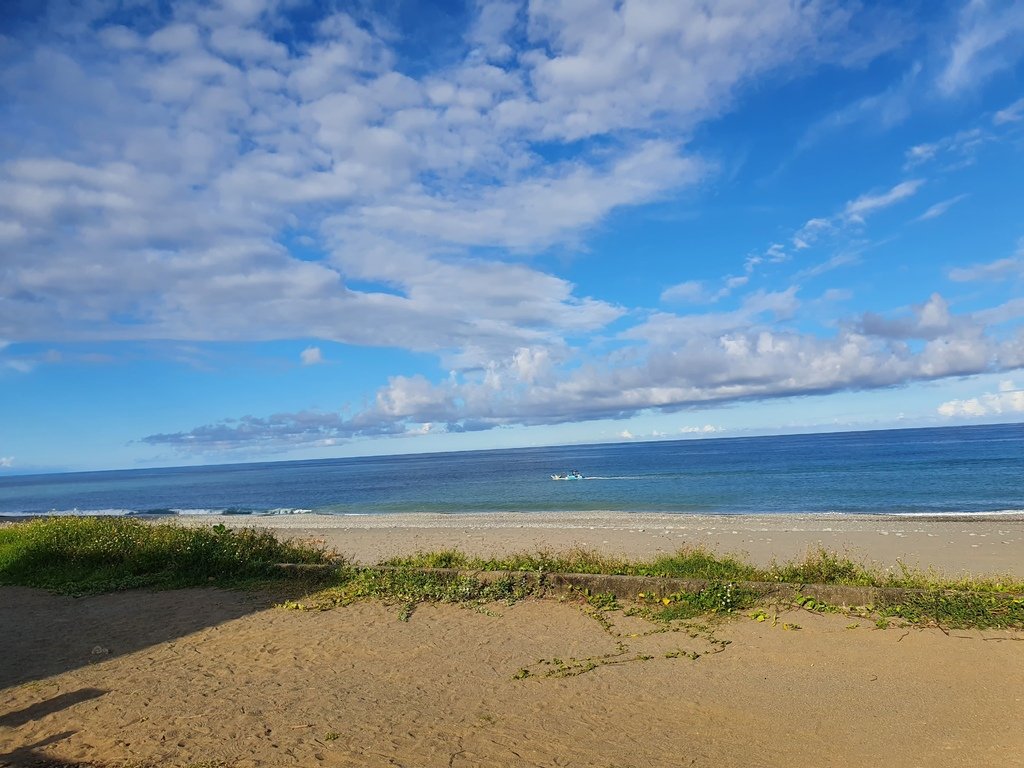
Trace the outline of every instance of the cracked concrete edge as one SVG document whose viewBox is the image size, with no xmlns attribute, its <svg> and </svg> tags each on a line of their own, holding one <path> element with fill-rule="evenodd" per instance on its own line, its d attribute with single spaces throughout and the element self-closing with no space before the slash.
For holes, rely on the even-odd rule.
<svg viewBox="0 0 1024 768">
<path fill-rule="evenodd" d="M 560 573 L 537 571 L 489 571 L 435 568 L 414 568 L 413 571 L 435 574 L 451 578 L 470 577 L 489 583 L 506 578 L 523 579 L 527 585 L 544 589 L 553 594 L 563 595 L 578 592 L 593 594 L 611 594 L 622 600 L 635 599 L 639 594 L 663 596 L 679 593 L 699 592 L 713 582 L 709 580 L 654 576 Z M 857 607 L 871 605 L 898 604 L 910 596 L 932 594 L 934 590 L 850 585 L 816 584 L 800 584 L 777 582 L 732 581 L 735 586 L 758 593 L 761 597 L 793 602 L 802 597 L 811 597 L 822 603 L 844 607 Z M 278 568 L 293 573 L 328 573 L 338 569 L 338 564 L 277 564 Z M 970 594 L 984 594 L 999 599 L 1019 599 L 1024 596 L 1010 593 L 987 592 Z M 388 566 L 370 566 L 363 570 L 393 571 L 402 569 Z M 964 594 L 963 591 L 944 590 L 942 594 Z"/>
</svg>

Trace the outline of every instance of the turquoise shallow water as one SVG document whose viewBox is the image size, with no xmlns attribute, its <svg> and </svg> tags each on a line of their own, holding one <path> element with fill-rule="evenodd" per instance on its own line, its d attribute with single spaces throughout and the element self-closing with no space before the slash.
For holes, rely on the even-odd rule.
<svg viewBox="0 0 1024 768">
<path fill-rule="evenodd" d="M 381 514 L 416 511 L 448 513 L 506 511 L 607 511 L 718 514 L 850 513 L 871 514 L 1024 514 L 1024 424 L 1007 425 L 576 446 L 345 459 L 0 477 L 0 515 L 42 514 L 213 514 L 228 511 L 239 514 Z M 578 468 L 586 477 L 584 481 L 556 482 L 549 475 Z"/>
</svg>

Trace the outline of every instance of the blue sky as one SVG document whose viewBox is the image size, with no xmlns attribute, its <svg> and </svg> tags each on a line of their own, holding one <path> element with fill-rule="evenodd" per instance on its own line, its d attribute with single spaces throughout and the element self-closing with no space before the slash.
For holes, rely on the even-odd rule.
<svg viewBox="0 0 1024 768">
<path fill-rule="evenodd" d="M 1023 421 L 1024 399 L 1024 7 L 1020 2 L 874 3 L 685 0 L 308 3 L 299 0 L 141 1 L 15 2 L 0 28 L 0 472 L 108 468 L 628 440 Z"/>
</svg>

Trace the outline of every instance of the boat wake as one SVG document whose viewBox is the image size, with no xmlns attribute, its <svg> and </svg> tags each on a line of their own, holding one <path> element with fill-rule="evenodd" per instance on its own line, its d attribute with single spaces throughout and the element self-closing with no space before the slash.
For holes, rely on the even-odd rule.
<svg viewBox="0 0 1024 768">
<path fill-rule="evenodd" d="M 624 476 L 588 476 L 581 478 L 585 480 L 631 480 L 650 479 L 640 475 Z"/>
</svg>

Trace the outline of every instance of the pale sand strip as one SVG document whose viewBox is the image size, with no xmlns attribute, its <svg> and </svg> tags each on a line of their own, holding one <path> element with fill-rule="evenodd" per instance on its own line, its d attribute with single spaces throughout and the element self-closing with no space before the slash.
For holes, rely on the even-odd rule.
<svg viewBox="0 0 1024 768">
<path fill-rule="evenodd" d="M 175 520 L 192 525 L 226 524 L 231 527 L 267 527 L 287 536 L 321 540 L 347 557 L 368 565 L 388 557 L 422 551 L 457 548 L 470 554 L 489 556 L 520 552 L 563 551 L 576 547 L 637 559 L 675 552 L 682 547 L 700 545 L 720 553 L 737 554 L 758 565 L 803 557 L 808 551 L 823 547 L 879 568 L 896 567 L 900 562 L 919 569 L 933 568 L 947 575 L 1011 575 L 1024 579 L 1024 519 L 1013 517 L 981 519 L 936 519 L 865 516 L 706 516 L 635 513 L 590 512 L 582 513 L 401 514 L 374 516 L 331 516 L 327 515 L 182 517 Z"/>
</svg>

